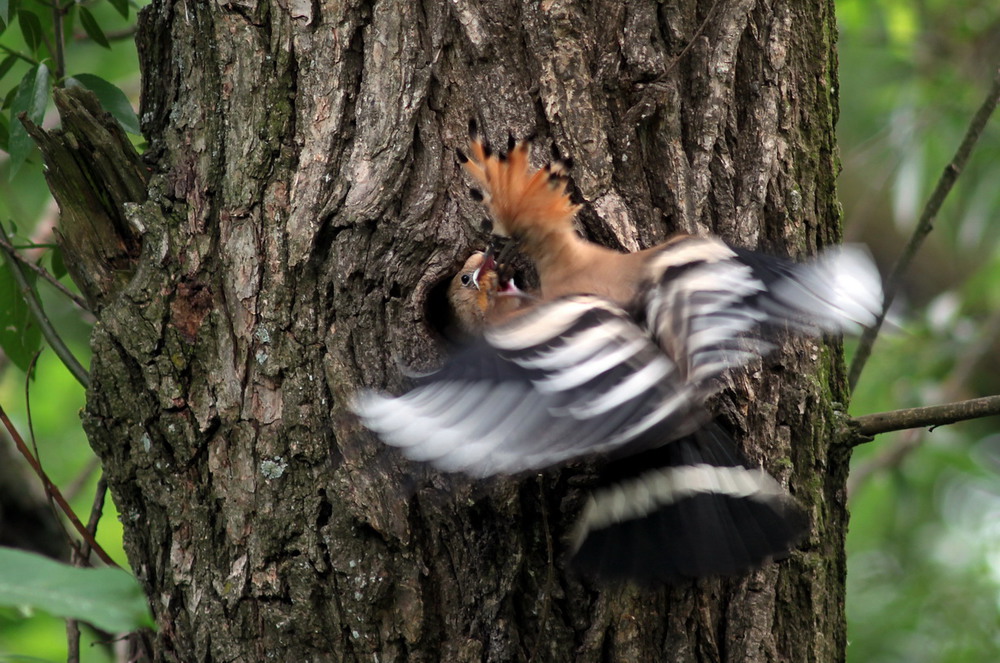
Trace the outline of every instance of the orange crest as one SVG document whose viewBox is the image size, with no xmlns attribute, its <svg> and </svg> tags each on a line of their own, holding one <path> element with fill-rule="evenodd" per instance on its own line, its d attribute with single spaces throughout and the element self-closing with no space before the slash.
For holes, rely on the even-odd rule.
<svg viewBox="0 0 1000 663">
<path fill-rule="evenodd" d="M 567 189 L 568 180 L 562 163 L 550 163 L 539 169 L 532 169 L 529 163 L 531 144 L 527 139 L 516 143 L 510 138 L 508 153 L 495 153 L 488 144 L 480 139 L 472 127 L 469 158 L 459 150 L 459 159 L 470 174 L 483 188 L 482 193 L 473 188 L 473 195 L 480 194 L 491 213 L 494 224 L 493 233 L 505 237 L 518 237 L 543 236 L 552 232 L 572 228 L 572 221 L 580 206 L 571 202 Z"/>
</svg>

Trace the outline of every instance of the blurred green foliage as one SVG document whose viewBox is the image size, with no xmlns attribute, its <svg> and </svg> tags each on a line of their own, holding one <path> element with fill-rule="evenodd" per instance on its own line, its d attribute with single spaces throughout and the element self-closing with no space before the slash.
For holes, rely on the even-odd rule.
<svg viewBox="0 0 1000 663">
<path fill-rule="evenodd" d="M 938 429 L 884 435 L 857 450 L 852 475 L 848 589 L 849 659 L 852 663 L 1000 661 L 1000 420 L 993 418 Z M 899 253 L 944 165 L 952 156 L 1000 61 L 1000 8 L 994 0 L 838 0 L 841 112 L 838 128 L 843 164 L 840 186 L 848 240 L 868 242 L 886 271 Z M 881 337 L 855 394 L 850 412 L 860 414 L 1000 393 L 1000 221 L 1000 120 L 993 118 L 905 282 L 894 317 L 896 328 Z M 85 472 L 93 458 L 77 419 L 84 392 L 48 348 L 40 355 L 31 389 L 31 411 L 41 459 L 54 481 L 63 488 L 79 483 L 72 504 L 79 514 L 90 510 L 97 474 Z M 72 69 L 61 73 L 85 84 L 89 75 L 115 84 L 134 105 L 138 89 L 137 57 L 128 35 L 136 13 L 124 0 L 74 4 L 63 28 Z M 16 90 L 35 62 L 43 61 L 52 73 L 48 84 L 60 83 L 46 41 L 37 37 L 53 27 L 44 3 L 0 1 L 0 98 L 5 100 L 0 139 L 5 148 Z M 0 154 L 0 220 L 16 222 L 19 242 L 48 241 L 56 212 L 45 186 L 36 152 L 13 175 L 6 155 Z M 15 654 L 56 661 L 66 658 L 63 622 L 39 613 L 28 619 L 12 610 L 0 610 L 0 662 Z M 45 284 L 38 285 L 47 312 L 75 354 L 87 365 L 89 318 Z M 0 380 L 0 400 L 24 435 L 28 432 L 24 373 L 7 364 Z M 121 526 L 109 499 L 97 539 L 122 565 Z M 105 646 L 88 646 L 95 636 L 84 632 L 83 661 L 111 661 Z M 31 258 L 58 270 L 58 256 L 43 250 Z M 33 13 L 37 19 L 8 13 L 11 6 Z M 45 114 L 46 125 L 55 121 L 50 104 Z"/>
<path fill-rule="evenodd" d="M 851 476 L 848 593 L 850 663 L 992 662 L 1000 659 L 1000 420 L 988 418 L 929 431 L 906 431 L 882 436 L 855 451 Z M 1000 5 L 991 0 L 939 0 L 840 0 L 837 5 L 840 28 L 841 115 L 838 129 L 843 168 L 840 187 L 848 238 L 870 244 L 886 271 L 894 263 L 942 171 L 956 150 L 1000 63 Z M 854 395 L 850 412 L 858 414 L 945 402 L 1000 393 L 1000 185 L 1000 118 L 994 115 L 905 281 L 892 317 L 898 326 L 880 338 Z"/>
<path fill-rule="evenodd" d="M 145 4 L 120 0 L 80 2 L 63 0 L 52 3 L 29 0 L 0 0 L 0 153 L 0 221 L 15 231 L 10 242 L 19 247 L 29 247 L 22 254 L 60 277 L 61 282 L 74 289 L 51 242 L 57 212 L 44 181 L 39 154 L 33 146 L 13 158 L 9 154 L 11 130 L 18 131 L 17 112 L 30 109 L 18 105 L 19 90 L 24 94 L 26 81 L 40 81 L 24 98 L 37 97 L 44 103 L 33 118 L 50 128 L 59 121 L 50 100 L 53 85 L 81 85 L 94 91 L 103 104 L 130 132 L 138 129 L 133 110 L 140 89 L 137 56 L 132 36 L 138 7 Z M 35 334 L 24 355 L 0 356 L 0 401 L 23 437 L 30 439 L 26 390 L 30 390 L 30 412 L 40 460 L 52 480 L 66 492 L 75 511 L 85 522 L 93 504 L 98 476 L 96 460 L 80 427 L 79 412 L 84 402 L 84 391 L 47 346 L 40 353 L 30 383 L 23 372 L 38 348 L 37 331 L 31 323 L 28 334 Z M 66 623 L 42 613 L 25 614 L 20 610 L 1 608 L 0 613 L 0 660 L 67 660 Z M 92 318 L 39 278 L 35 283 L 46 313 L 69 348 L 84 365 L 89 365 L 89 334 Z M 129 568 L 122 547 L 122 529 L 112 500 L 106 500 L 96 539 L 121 566 Z M 81 660 L 87 663 L 111 662 L 111 644 L 84 626 L 81 639 Z M 60 12 L 63 40 L 57 47 L 55 12 Z M 8 290 L 7 266 L 0 264 L 0 286 Z M 8 444 L 4 432 L 1 443 Z"/>
</svg>

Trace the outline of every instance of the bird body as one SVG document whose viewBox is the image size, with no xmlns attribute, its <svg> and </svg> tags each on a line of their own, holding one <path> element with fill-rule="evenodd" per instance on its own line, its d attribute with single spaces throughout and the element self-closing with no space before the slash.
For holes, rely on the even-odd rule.
<svg viewBox="0 0 1000 663">
<path fill-rule="evenodd" d="M 575 294 L 589 294 L 603 297 L 623 307 L 630 304 L 645 277 L 646 252 L 625 254 L 587 242 L 574 233 L 570 234 L 572 238 L 556 249 L 540 251 L 542 258 L 534 260 L 539 272 L 540 292 L 543 301 Z"/>
<path fill-rule="evenodd" d="M 510 146 L 509 154 L 497 154 L 475 137 L 470 145 L 471 160 L 459 151 L 459 158 L 468 172 L 485 188 L 485 202 L 492 213 L 494 234 L 515 239 L 524 253 L 534 262 L 540 281 L 539 294 L 544 301 L 575 294 L 591 294 L 605 297 L 622 306 L 628 305 L 641 282 L 645 260 L 655 249 L 626 254 L 586 241 L 576 232 L 573 221 L 580 206 L 572 203 L 566 189 L 565 169 L 559 162 L 533 171 L 529 165 L 530 141 L 524 141 Z"/>
<path fill-rule="evenodd" d="M 873 323 L 882 303 L 880 278 L 865 250 L 855 247 L 829 248 L 811 262 L 797 263 L 730 246 L 718 238 L 681 235 L 650 249 L 625 255 L 588 242 L 575 233 L 573 221 L 579 206 L 570 201 L 564 169 L 558 164 L 531 169 L 529 144 L 509 142 L 508 153 L 496 154 L 474 135 L 468 157 L 459 152 L 459 160 L 484 190 L 481 196 L 491 213 L 496 234 L 513 238 L 538 267 L 540 298 L 511 316 L 471 315 L 482 335 L 451 357 L 441 369 L 398 398 L 368 391 L 358 395 L 352 407 L 371 430 L 414 460 L 480 477 L 542 470 L 583 458 L 604 457 L 600 474 L 570 539 L 574 563 L 588 573 L 644 580 L 737 573 L 788 553 L 805 529 L 805 518 L 789 494 L 769 474 L 742 461 L 731 437 L 713 419 L 706 401 L 723 387 L 722 377 L 763 357 L 776 347 L 777 336 L 787 330 L 808 334 L 854 332 Z M 480 290 L 472 297 L 454 297 L 455 306 L 479 306 L 498 300 Z"/>
</svg>

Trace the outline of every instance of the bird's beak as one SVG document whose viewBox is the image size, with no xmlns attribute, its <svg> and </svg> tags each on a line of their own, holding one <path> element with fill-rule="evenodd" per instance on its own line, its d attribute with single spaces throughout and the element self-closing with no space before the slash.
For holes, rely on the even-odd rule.
<svg viewBox="0 0 1000 663">
<path fill-rule="evenodd" d="M 491 271 L 496 269 L 496 263 L 494 257 L 494 248 L 491 243 L 487 248 L 485 252 L 483 261 L 479 267 L 473 272 L 472 277 L 476 288 L 480 289 L 479 281 L 481 273 Z"/>
</svg>

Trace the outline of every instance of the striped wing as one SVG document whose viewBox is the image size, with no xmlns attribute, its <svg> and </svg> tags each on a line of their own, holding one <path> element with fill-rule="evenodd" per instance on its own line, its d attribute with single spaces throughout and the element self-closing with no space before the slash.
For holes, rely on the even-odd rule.
<svg viewBox="0 0 1000 663">
<path fill-rule="evenodd" d="M 592 453 L 657 445 L 691 431 L 703 422 L 702 397 L 694 386 L 681 379 L 677 368 L 624 311 L 599 297 L 577 296 L 542 305 L 509 323 L 488 329 L 483 339 L 459 352 L 441 368 L 404 396 L 395 397 L 372 392 L 361 393 L 352 405 L 355 412 L 386 443 L 401 448 L 410 459 L 430 462 L 439 469 L 483 476 L 543 468 Z"/>
<path fill-rule="evenodd" d="M 880 277 L 866 249 L 849 246 L 831 248 L 809 262 L 799 263 L 730 247 L 717 239 L 688 237 L 663 247 L 650 262 L 648 274 L 653 286 L 646 291 L 643 304 L 648 326 L 663 349 L 678 365 L 685 378 L 706 391 L 710 382 L 727 370 L 743 366 L 775 349 L 772 341 L 783 328 L 814 335 L 826 332 L 855 332 L 874 323 L 883 303 Z"/>
</svg>

